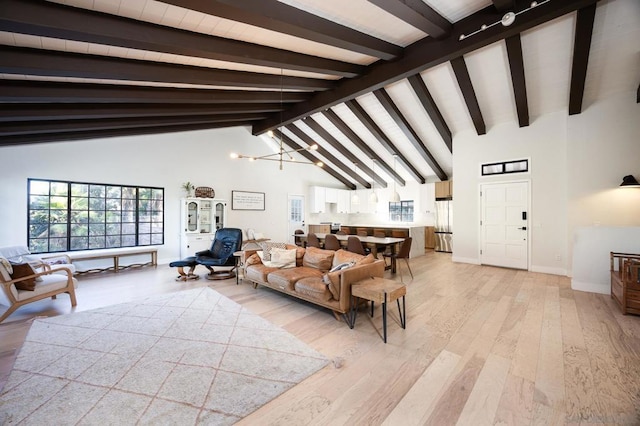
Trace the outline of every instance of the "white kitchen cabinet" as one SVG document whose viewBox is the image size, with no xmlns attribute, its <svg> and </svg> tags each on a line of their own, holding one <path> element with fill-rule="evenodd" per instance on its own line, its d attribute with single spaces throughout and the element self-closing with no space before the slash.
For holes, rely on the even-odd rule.
<svg viewBox="0 0 640 426">
<path fill-rule="evenodd" d="M 325 188 L 325 203 L 337 203 L 338 201 L 338 189 L 334 188 Z"/>
<path fill-rule="evenodd" d="M 337 203 L 337 213 L 351 213 L 351 191 L 345 190 L 337 190 L 338 194 Z"/>
<path fill-rule="evenodd" d="M 310 186 L 309 207 L 310 213 L 322 213 L 326 211 L 326 203 L 325 198 L 326 192 L 326 188 L 317 186 Z"/>
</svg>

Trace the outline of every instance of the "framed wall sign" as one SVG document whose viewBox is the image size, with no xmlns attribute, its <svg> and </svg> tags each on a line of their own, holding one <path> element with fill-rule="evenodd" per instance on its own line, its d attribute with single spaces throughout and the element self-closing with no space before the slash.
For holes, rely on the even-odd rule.
<svg viewBox="0 0 640 426">
<path fill-rule="evenodd" d="M 232 210 L 265 210 L 265 193 L 261 192 L 236 191 L 232 191 Z"/>
</svg>

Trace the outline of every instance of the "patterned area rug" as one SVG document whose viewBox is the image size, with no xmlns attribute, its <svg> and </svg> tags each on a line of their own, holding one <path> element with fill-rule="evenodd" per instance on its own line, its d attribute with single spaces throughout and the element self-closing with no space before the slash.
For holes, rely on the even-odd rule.
<svg viewBox="0 0 640 426">
<path fill-rule="evenodd" d="M 71 425 L 125 425 L 129 424 L 216 425 L 232 424 L 325 366 L 326 358 L 290 334 L 209 288 L 200 288 L 94 310 L 34 321 L 0 398 L 0 424 Z"/>
</svg>

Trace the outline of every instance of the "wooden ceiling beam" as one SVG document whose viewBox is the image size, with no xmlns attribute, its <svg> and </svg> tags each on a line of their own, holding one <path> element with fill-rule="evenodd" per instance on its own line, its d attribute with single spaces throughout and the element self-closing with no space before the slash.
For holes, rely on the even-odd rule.
<svg viewBox="0 0 640 426">
<path fill-rule="evenodd" d="M 503 12 L 510 11 L 514 9 L 515 7 L 515 0 L 492 0 L 493 5 L 498 11 Z"/>
<path fill-rule="evenodd" d="M 373 93 L 380 103 L 402 131 L 406 137 L 423 159 L 429 166 L 437 177 L 443 181 L 448 179 L 448 177 L 423 142 L 395 104 L 385 89 L 379 89 L 373 92 Z"/>
<path fill-rule="evenodd" d="M 100 138 L 134 136 L 138 135 L 159 134 L 200 130 L 246 126 L 250 125 L 249 121 L 245 122 L 224 122 L 184 125 L 178 125 L 155 127 L 116 129 L 73 132 L 65 132 L 33 134 L 10 136 L 0 138 L 0 146 L 7 146 L 29 144 L 72 141 L 77 140 L 88 140 Z"/>
<path fill-rule="evenodd" d="M 486 127 L 473 86 L 468 71 L 466 64 L 463 57 L 459 57 L 451 60 L 451 64 L 459 86 L 466 104 L 467 108 L 477 132 L 478 135 L 482 135 L 486 134 Z"/>
<path fill-rule="evenodd" d="M 444 38 L 450 34 L 452 26 L 450 22 L 421 0 L 368 0 L 368 1 L 432 37 L 438 39 Z"/>
<path fill-rule="evenodd" d="M 370 177 L 380 185 L 386 187 L 386 181 L 372 170 L 366 163 L 366 159 L 359 157 L 349 150 L 318 122 L 311 117 L 301 120 L 337 151 L 352 163 L 357 164 L 361 171 Z"/>
<path fill-rule="evenodd" d="M 322 112 L 323 114 L 338 130 L 371 159 L 376 161 L 378 165 L 398 183 L 403 186 L 406 184 L 405 180 L 375 152 L 372 148 L 355 133 L 333 110 L 330 109 Z M 384 186 L 387 187 L 386 181 Z"/>
<path fill-rule="evenodd" d="M 484 24 L 500 21 L 503 13 L 497 11 L 493 5 L 487 7 L 453 24 L 452 33 L 441 41 L 426 37 L 405 48 L 403 57 L 391 62 L 378 62 L 368 67 L 367 72 L 360 77 L 340 80 L 332 90 L 317 93 L 306 103 L 293 106 L 283 114 L 273 115 L 268 119 L 253 126 L 252 133 L 259 134 L 278 126 L 283 122 L 288 123 L 346 101 L 368 93 L 478 49 L 530 29 L 538 25 L 592 4 L 596 4 L 598 0 L 565 0 L 546 3 L 518 16 L 511 26 L 496 25 L 463 40 L 459 40 L 460 34 L 469 34 L 479 29 Z"/>
<path fill-rule="evenodd" d="M 201 116 L 175 117 L 129 118 L 86 120 L 44 121 L 30 121 L 6 123 L 0 123 L 0 137 L 43 133 L 42 134 L 63 132 L 68 133 L 76 132 L 147 127 L 157 127 L 179 125 L 188 125 L 207 124 L 223 122 L 227 123 L 242 122 L 248 122 L 263 118 L 265 114 L 255 113 L 251 114 L 209 115 Z"/>
<path fill-rule="evenodd" d="M 327 90 L 335 84 L 332 80 L 313 79 L 307 78 L 205 68 L 193 66 L 144 61 L 84 54 L 51 51 L 39 49 L 0 46 L 0 73 L 8 74 L 117 80 L 142 81 L 238 87 L 246 87 L 279 90 Z"/>
<path fill-rule="evenodd" d="M 301 38 L 387 60 L 392 60 L 402 55 L 402 47 L 393 44 L 328 20 L 276 0 L 219 0 L 215 1 L 187 0 L 164 0 L 165 3 L 240 22 L 284 34 Z"/>
<path fill-rule="evenodd" d="M 304 157 L 312 163 L 316 163 L 322 159 L 313 155 L 312 153 L 280 131 L 275 129 L 274 134 L 278 138 L 282 138 L 283 142 L 292 149 L 297 150 L 301 150 L 297 152 Z M 327 164 L 323 164 L 322 169 L 327 173 L 345 185 L 349 189 L 353 190 L 356 189 L 356 185 L 354 184 Z"/>
<path fill-rule="evenodd" d="M 422 184 L 426 182 L 425 178 L 420 173 L 411 163 L 399 150 L 373 119 L 362 107 L 356 100 L 351 100 L 344 103 L 367 129 L 391 155 L 395 155 L 402 165 L 412 176 L 415 180 Z"/>
<path fill-rule="evenodd" d="M 223 105 L 215 104 L 211 105 L 159 104 L 45 104 L 12 104 L 0 103 L 0 122 L 30 121 L 51 120 L 104 119 L 113 118 L 154 117 L 190 116 L 197 115 L 220 115 L 246 113 L 261 113 L 279 111 L 282 105 L 276 103 L 264 104 L 227 104 Z"/>
<path fill-rule="evenodd" d="M 370 183 L 364 179 L 348 166 L 328 151 L 319 143 L 313 139 L 300 128 L 294 124 L 289 124 L 284 127 L 297 137 L 309 145 L 317 144 L 318 148 L 317 152 L 329 161 L 336 167 L 354 180 L 367 188 L 371 187 Z"/>
<path fill-rule="evenodd" d="M 596 5 L 594 4 L 587 7 L 579 9 L 577 15 L 574 40 L 573 58 L 570 88 L 569 111 L 569 115 L 581 114 L 582 110 L 583 97 L 591 44 Z"/>
<path fill-rule="evenodd" d="M 9 103 L 72 103 L 76 104 L 93 103 L 139 103 L 152 104 L 156 103 L 211 104 L 241 103 L 252 104 L 282 102 L 282 103 L 301 102 L 309 99 L 309 94 L 302 92 L 249 91 L 237 90 L 197 89 L 101 84 L 7 80 L 0 80 L 0 102 Z"/>
<path fill-rule="evenodd" d="M 59 39 L 69 40 L 134 49 L 254 65 L 303 71 L 347 77 L 353 77 L 362 73 L 364 67 L 358 65 L 225 38 L 192 32 L 149 23 L 112 15 L 44 1 L 26 0 L 3 0 L 0 4 L 0 27 L 5 31 Z"/>
<path fill-rule="evenodd" d="M 521 40 L 520 35 L 516 35 L 511 37 L 506 38 L 505 41 L 510 70 L 515 101 L 519 124 L 520 127 L 527 127 L 530 123 L 527 92 Z"/>
<path fill-rule="evenodd" d="M 425 83 L 420 74 L 416 74 L 408 78 L 408 80 L 420 102 L 432 121 L 446 145 L 450 153 L 452 153 L 453 149 L 452 133 L 433 98 L 428 90 Z"/>
</svg>

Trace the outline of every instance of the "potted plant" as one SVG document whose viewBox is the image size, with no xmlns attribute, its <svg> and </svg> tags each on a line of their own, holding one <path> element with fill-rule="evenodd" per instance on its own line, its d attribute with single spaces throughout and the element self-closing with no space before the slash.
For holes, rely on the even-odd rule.
<svg viewBox="0 0 640 426">
<path fill-rule="evenodd" d="M 182 188 L 185 190 L 187 198 L 192 196 L 192 192 L 195 188 L 195 186 L 190 182 L 188 181 L 182 184 Z"/>
</svg>

